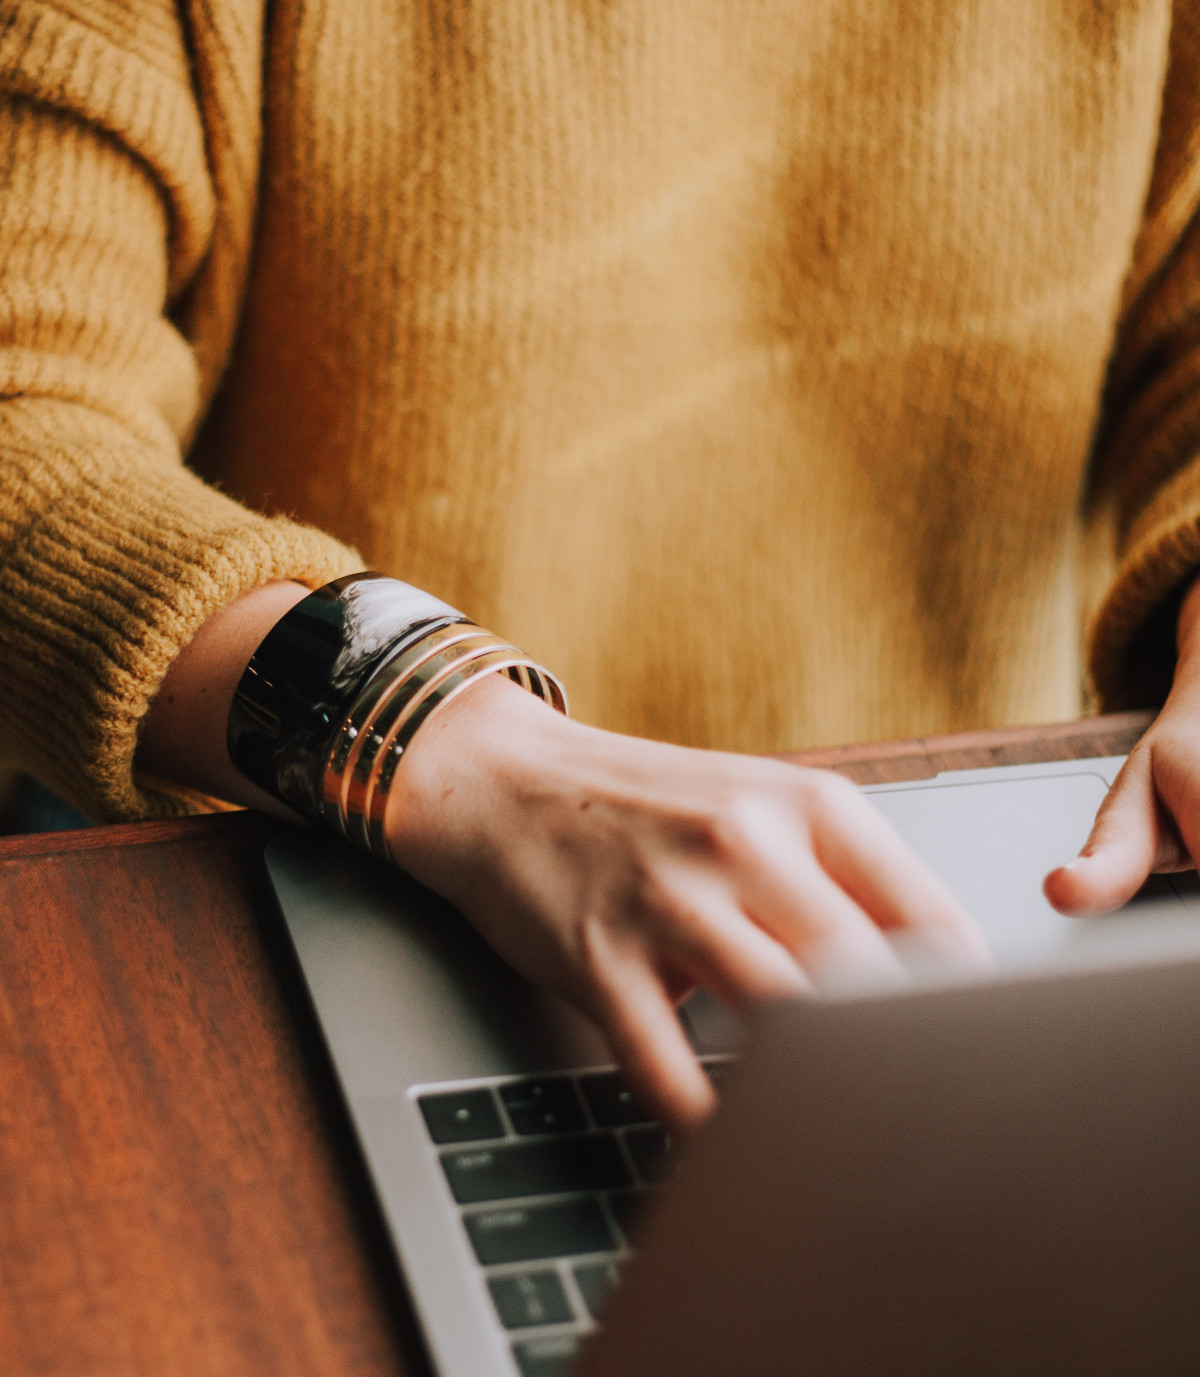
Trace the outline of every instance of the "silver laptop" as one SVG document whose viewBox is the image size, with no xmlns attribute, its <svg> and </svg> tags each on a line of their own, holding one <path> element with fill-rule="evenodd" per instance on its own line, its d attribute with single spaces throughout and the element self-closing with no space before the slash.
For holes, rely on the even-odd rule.
<svg viewBox="0 0 1200 1377">
<path fill-rule="evenodd" d="M 1159 879 L 1121 916 L 1080 922 L 1056 915 L 1040 894 L 1043 874 L 1079 851 L 1120 758 L 955 773 L 867 792 L 977 918 L 996 955 L 1000 976 L 974 989 L 917 985 L 911 992 L 789 1006 L 746 1032 L 705 995 L 692 999 L 681 1016 L 724 1101 L 714 1124 L 680 1166 L 669 1136 L 631 1097 L 592 1026 L 559 998 L 533 989 L 495 957 L 458 914 L 407 880 L 331 840 L 296 832 L 269 844 L 268 871 L 440 1377 L 559 1377 L 605 1315 L 604 1335 L 584 1359 L 596 1374 L 671 1373 L 1099 1373 L 1200 1371 L 1200 1087 L 1190 1048 L 1200 1046 L 1200 896 L 1193 876 Z"/>
</svg>

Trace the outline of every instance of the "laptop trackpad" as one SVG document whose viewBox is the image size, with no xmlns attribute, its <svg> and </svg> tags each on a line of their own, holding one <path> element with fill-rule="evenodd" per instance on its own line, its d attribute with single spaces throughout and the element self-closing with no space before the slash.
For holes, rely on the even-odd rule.
<svg viewBox="0 0 1200 1377">
<path fill-rule="evenodd" d="M 872 792 L 871 799 L 976 918 L 1001 967 L 1023 967 L 1102 954 L 1137 956 L 1132 948 L 1165 940 L 1200 938 L 1200 905 L 1195 897 L 1195 872 L 1176 877 L 1154 876 L 1132 903 L 1116 915 L 1101 919 L 1069 919 L 1053 910 L 1042 894 L 1042 880 L 1050 870 L 1074 858 L 1085 841 L 1109 786 L 1098 773 L 1079 772 L 1020 779 L 934 784 Z"/>
<path fill-rule="evenodd" d="M 1121 913 L 1100 919 L 1069 919 L 1055 912 L 1042 895 L 1042 880 L 1051 869 L 1075 857 L 1086 839 L 1109 786 L 1099 773 L 1080 770 L 1057 775 L 964 782 L 926 783 L 868 791 L 872 801 L 955 894 L 979 924 L 1002 970 L 1094 960 L 1139 960 L 1171 946 L 1200 944 L 1200 892 L 1194 871 L 1176 876 L 1153 876 L 1141 892 Z M 713 996 L 701 990 L 684 1007 L 684 1021 L 699 1052 L 736 1051 L 743 1027 Z"/>
</svg>

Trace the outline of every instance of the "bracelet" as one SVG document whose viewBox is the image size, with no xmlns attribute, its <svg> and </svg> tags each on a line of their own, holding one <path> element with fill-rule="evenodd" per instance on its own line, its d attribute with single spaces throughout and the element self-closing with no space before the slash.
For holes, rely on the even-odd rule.
<svg viewBox="0 0 1200 1377">
<path fill-rule="evenodd" d="M 490 672 L 501 672 L 565 714 L 566 696 L 559 681 L 516 649 L 471 623 L 465 622 L 430 629 L 415 642 L 409 641 L 377 671 L 340 724 L 328 750 L 322 781 L 323 818 L 341 835 L 388 861 L 394 861 L 387 847 L 384 825 L 387 799 L 399 760 L 418 730 L 433 713 L 479 677 Z"/>
<path fill-rule="evenodd" d="M 370 571 L 336 580 L 302 600 L 278 622 L 255 652 L 235 692 L 228 727 L 229 757 L 246 777 L 311 821 L 324 821 L 345 838 L 392 862 L 384 830 L 386 803 L 399 760 L 421 726 L 436 710 L 485 674 L 499 671 L 565 715 L 567 695 L 558 679 L 510 645 L 473 624 L 452 607 L 397 580 Z"/>
</svg>

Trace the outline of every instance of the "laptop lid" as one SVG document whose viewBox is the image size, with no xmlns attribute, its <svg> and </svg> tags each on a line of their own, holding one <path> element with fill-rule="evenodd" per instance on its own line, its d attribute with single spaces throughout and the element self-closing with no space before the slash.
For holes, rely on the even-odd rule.
<svg viewBox="0 0 1200 1377">
<path fill-rule="evenodd" d="M 1200 943 L 1163 965 L 1087 971 L 838 1003 L 803 1003 L 779 1010 L 758 1029 L 739 1079 L 648 1227 L 583 1377 L 777 1377 L 784 1373 L 819 1373 L 823 1377 L 1129 1377 L 1200 1372 Z"/>
</svg>

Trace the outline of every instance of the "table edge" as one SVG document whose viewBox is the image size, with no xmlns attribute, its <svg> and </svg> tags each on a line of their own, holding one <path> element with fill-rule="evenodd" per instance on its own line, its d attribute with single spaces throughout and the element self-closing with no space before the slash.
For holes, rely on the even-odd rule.
<svg viewBox="0 0 1200 1377">
<path fill-rule="evenodd" d="M 778 759 L 805 766 L 832 769 L 864 784 L 931 777 L 944 770 L 1126 753 L 1154 719 L 1153 712 L 1129 712 L 1048 724 L 1011 727 L 781 752 Z M 58 853 L 246 835 L 258 831 L 264 838 L 281 824 L 268 816 L 249 810 L 231 811 L 163 820 L 101 825 L 83 829 L 0 836 L 0 861 Z"/>
</svg>

